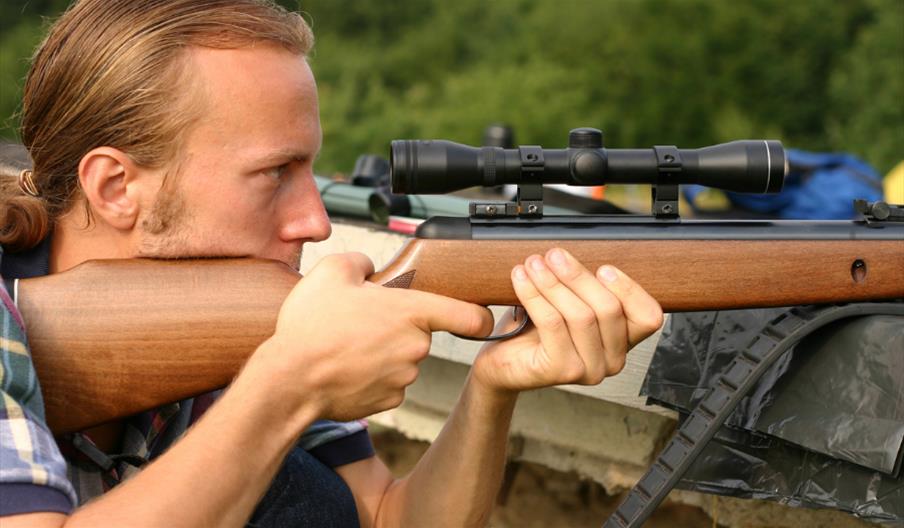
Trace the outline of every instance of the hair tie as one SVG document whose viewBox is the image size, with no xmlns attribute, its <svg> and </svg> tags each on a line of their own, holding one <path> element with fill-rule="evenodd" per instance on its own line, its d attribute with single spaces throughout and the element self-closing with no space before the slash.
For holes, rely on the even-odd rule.
<svg viewBox="0 0 904 528">
<path fill-rule="evenodd" d="M 39 197 L 39 192 L 33 180 L 33 171 L 29 169 L 25 169 L 19 173 L 18 182 L 20 187 L 23 192 L 33 197 Z"/>
</svg>

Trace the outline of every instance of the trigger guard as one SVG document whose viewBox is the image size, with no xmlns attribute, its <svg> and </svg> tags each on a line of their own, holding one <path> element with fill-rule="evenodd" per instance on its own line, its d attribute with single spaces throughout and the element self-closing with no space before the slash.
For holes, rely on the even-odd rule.
<svg viewBox="0 0 904 528">
<path fill-rule="evenodd" d="M 463 336 L 458 334 L 452 333 L 453 336 L 465 340 L 481 342 L 488 342 L 505 340 L 516 336 L 523 332 L 530 321 L 530 319 L 523 307 L 517 305 L 514 309 L 514 313 L 513 317 L 516 319 L 519 311 L 523 312 L 523 320 L 517 328 L 509 332 L 498 335 L 492 335 L 485 337 L 475 337 Z"/>
</svg>

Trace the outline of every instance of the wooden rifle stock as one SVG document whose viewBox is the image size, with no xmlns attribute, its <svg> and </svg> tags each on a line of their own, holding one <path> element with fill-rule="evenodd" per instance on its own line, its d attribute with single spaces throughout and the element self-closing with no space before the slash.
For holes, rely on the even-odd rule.
<svg viewBox="0 0 904 528">
<path fill-rule="evenodd" d="M 77 431 L 222 387 L 230 382 L 257 346 L 273 334 L 280 305 L 301 276 L 282 262 L 249 259 L 216 259 L 173 261 L 136 259 L 128 260 L 89 261 L 63 273 L 19 281 L 18 303 L 27 327 L 28 339 L 44 398 L 47 423 L 55 434 Z"/>
<path fill-rule="evenodd" d="M 791 240 L 474 240 L 414 239 L 407 244 L 386 268 L 371 277 L 373 282 L 432 292 L 484 305 L 518 305 L 511 285 L 510 271 L 530 254 L 544 254 L 550 247 L 560 247 L 569 251 L 592 272 L 604 264 L 613 264 L 638 282 L 669 312 L 746 308 L 858 301 L 904 297 L 904 240 L 837 240 L 825 241 Z"/>
<path fill-rule="evenodd" d="M 20 281 L 18 303 L 28 327 L 29 342 L 44 395 L 48 424 L 55 433 L 76 431 L 228 385 L 257 346 L 273 333 L 280 305 L 300 276 L 282 263 L 249 259 L 174 261 L 130 260 L 89 262 L 61 274 Z M 511 268 L 529 255 L 557 246 L 567 249 L 592 271 L 602 264 L 616 265 L 651 293 L 667 312 L 713 309 L 725 309 L 904 298 L 904 243 L 899 240 L 747 240 L 452 240 L 414 239 L 406 244 L 391 263 L 368 279 L 378 284 L 429 291 L 481 304 L 517 304 L 509 279 Z"/>
</svg>

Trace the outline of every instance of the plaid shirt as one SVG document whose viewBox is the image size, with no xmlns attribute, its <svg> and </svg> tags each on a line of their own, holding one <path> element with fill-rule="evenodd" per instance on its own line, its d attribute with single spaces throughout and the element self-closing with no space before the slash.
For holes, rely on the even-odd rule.
<svg viewBox="0 0 904 528">
<path fill-rule="evenodd" d="M 165 451 L 209 408 L 219 395 L 218 391 L 165 406 L 127 419 L 118 456 L 100 453 L 86 436 L 80 434 L 78 440 L 87 445 L 77 448 L 65 438 L 57 445 L 45 424 L 42 398 L 25 339 L 25 325 L 4 287 L 2 359 L 0 366 L 0 387 L 3 397 L 0 407 L 0 515 L 41 511 L 67 512 L 106 491 L 115 484 L 139 472 L 134 460 L 151 460 Z M 322 420 L 312 424 L 301 437 L 296 448 L 306 450 L 328 467 L 335 467 L 373 456 L 374 452 L 363 420 L 343 423 Z M 49 239 L 29 252 L 4 255 L 0 246 L 0 269 L 5 277 L 24 278 L 46 274 L 49 255 Z M 106 462 L 113 467 L 108 472 L 99 468 Z M 52 502 L 47 496 L 54 496 L 57 502 Z"/>
<path fill-rule="evenodd" d="M 43 402 L 38 381 L 25 339 L 24 324 L 5 288 L 0 284 L 0 405 L 0 491 L 0 514 L 24 513 L 34 511 L 50 511 L 68 513 L 77 502 L 76 493 L 66 474 L 66 463 L 45 423 Z"/>
</svg>

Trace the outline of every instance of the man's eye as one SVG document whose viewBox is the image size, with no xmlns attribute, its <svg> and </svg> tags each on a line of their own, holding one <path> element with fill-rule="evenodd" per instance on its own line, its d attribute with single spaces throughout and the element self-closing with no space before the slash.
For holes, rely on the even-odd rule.
<svg viewBox="0 0 904 528">
<path fill-rule="evenodd" d="M 289 164 L 284 164 L 279 166 L 268 169 L 263 172 L 275 180 L 279 181 L 283 179 L 289 168 Z"/>
</svg>

